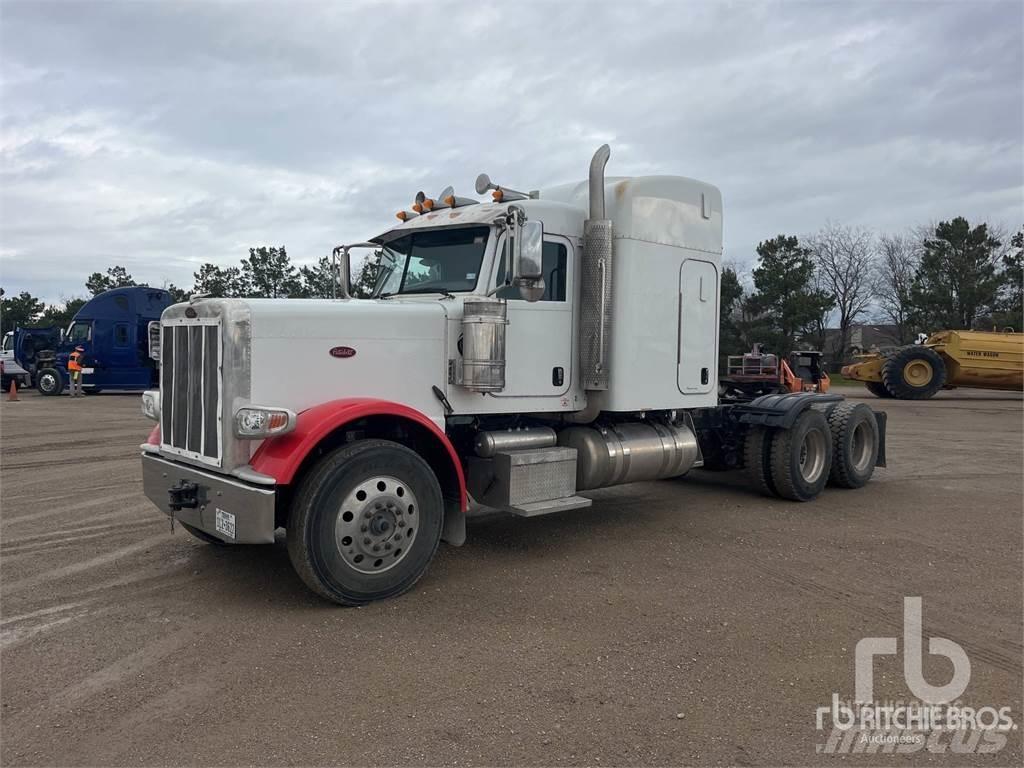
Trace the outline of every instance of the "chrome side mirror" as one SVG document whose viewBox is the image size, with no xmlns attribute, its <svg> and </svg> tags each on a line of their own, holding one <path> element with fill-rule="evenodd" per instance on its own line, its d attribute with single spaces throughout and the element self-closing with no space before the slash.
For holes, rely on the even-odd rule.
<svg viewBox="0 0 1024 768">
<path fill-rule="evenodd" d="M 543 295 L 545 289 L 543 275 L 543 225 L 541 221 L 521 221 L 516 228 L 513 251 L 513 282 L 519 288 L 521 297 L 529 302 L 538 301 Z"/>
</svg>

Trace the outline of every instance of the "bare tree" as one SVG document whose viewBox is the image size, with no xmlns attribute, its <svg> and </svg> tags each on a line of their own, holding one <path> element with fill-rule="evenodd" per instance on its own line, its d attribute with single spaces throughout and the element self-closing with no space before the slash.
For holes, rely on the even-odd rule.
<svg viewBox="0 0 1024 768">
<path fill-rule="evenodd" d="M 875 268 L 876 256 L 875 242 L 872 233 L 863 228 L 854 228 L 828 222 L 824 228 L 807 240 L 812 250 L 823 290 L 833 296 L 839 324 L 839 335 L 833 350 L 837 359 L 844 360 L 850 345 L 851 329 L 858 319 L 867 313 L 874 298 L 876 272 Z"/>
<path fill-rule="evenodd" d="M 883 234 L 879 240 L 879 255 L 876 272 L 876 281 L 879 307 L 884 318 L 897 328 L 898 342 L 902 345 L 910 342 L 912 333 L 911 318 L 913 308 L 911 290 L 920 257 L 920 244 L 922 239 L 917 234 Z"/>
</svg>

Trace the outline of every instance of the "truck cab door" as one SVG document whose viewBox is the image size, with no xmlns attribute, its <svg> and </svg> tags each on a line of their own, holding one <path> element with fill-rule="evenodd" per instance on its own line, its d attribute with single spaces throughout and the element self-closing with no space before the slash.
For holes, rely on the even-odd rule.
<svg viewBox="0 0 1024 768">
<path fill-rule="evenodd" d="M 69 355 L 79 346 L 83 347 L 85 358 L 85 368 L 94 368 L 94 373 L 83 375 L 82 381 L 84 385 L 94 385 L 96 381 L 96 373 L 100 370 L 96 364 L 94 326 L 94 322 L 90 320 L 79 319 L 72 322 L 68 329 L 65 339 L 61 346 L 61 354 L 58 360 L 65 369 Z"/>
<path fill-rule="evenodd" d="M 500 288 L 496 295 L 507 300 L 506 363 L 506 387 L 494 397 L 557 397 L 569 392 L 573 374 L 573 301 L 574 249 L 569 240 L 563 237 L 545 235 L 542 263 L 546 290 L 538 302 L 528 302 L 520 297 L 519 289 L 513 286 Z M 491 285 L 501 285 L 505 280 L 504 263 L 498 262 Z M 497 253 L 501 253 L 500 242 Z"/>
</svg>

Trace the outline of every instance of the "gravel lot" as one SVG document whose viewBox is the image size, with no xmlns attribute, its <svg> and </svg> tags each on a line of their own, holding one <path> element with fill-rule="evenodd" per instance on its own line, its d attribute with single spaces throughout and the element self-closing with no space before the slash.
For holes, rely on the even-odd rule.
<svg viewBox="0 0 1024 768">
<path fill-rule="evenodd" d="M 959 642 L 973 663 L 964 703 L 1009 707 L 1022 723 L 1022 401 L 1019 396 L 955 391 L 923 403 L 868 400 L 889 412 L 889 466 L 863 491 L 829 490 L 811 505 L 768 500 L 748 492 L 739 477 L 696 472 L 686 479 L 599 491 L 592 509 L 533 519 L 493 517 L 470 520 L 467 545 L 442 548 L 429 574 L 411 594 L 358 610 L 337 608 L 309 594 L 292 572 L 284 545 L 214 549 L 171 527 L 142 495 L 137 447 L 149 430 L 135 395 L 97 395 L 81 401 L 23 393 L 21 402 L 0 404 L 2 443 L 0 558 L 3 765 L 81 764 L 630 765 L 1023 764 L 1020 729 L 997 755 L 829 755 L 815 752 L 826 736 L 815 729 L 815 708 L 854 694 L 854 645 L 865 636 L 902 636 L 902 596 L 923 596 L 925 634 Z M 875 662 L 876 697 L 908 697 L 900 660 L 894 657 Z M 950 664 L 931 656 L 924 671 L 935 685 L 949 680 Z"/>
</svg>

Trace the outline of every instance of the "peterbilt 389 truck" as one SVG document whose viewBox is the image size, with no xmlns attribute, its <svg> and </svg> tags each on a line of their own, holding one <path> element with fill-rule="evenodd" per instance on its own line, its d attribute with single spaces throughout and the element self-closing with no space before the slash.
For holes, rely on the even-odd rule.
<svg viewBox="0 0 1024 768">
<path fill-rule="evenodd" d="M 590 506 L 587 491 L 618 484 L 678 477 L 693 469 L 744 469 L 754 486 L 765 493 L 802 502 L 815 498 L 827 484 L 860 488 L 885 461 L 885 415 L 826 393 L 773 394 L 740 404 L 719 404 L 717 381 L 722 200 L 715 186 L 678 176 L 605 178 L 609 147 L 597 150 L 586 181 L 527 193 L 496 185 L 482 173 L 475 187 L 489 202 L 456 196 L 450 187 L 434 200 L 420 193 L 394 226 L 370 241 L 336 247 L 337 298 L 328 300 L 194 299 L 165 309 L 160 320 L 160 388 L 143 396 L 143 412 L 158 422 L 141 448 L 145 491 L 154 504 L 196 536 L 212 544 L 272 542 L 283 527 L 294 569 L 312 590 L 339 604 L 358 604 L 403 593 L 423 575 L 441 540 L 462 545 L 469 508 L 488 507 L 526 517 Z M 369 298 L 354 298 L 349 285 L 350 257 L 366 247 L 378 261 L 377 285 Z M 285 355 L 294 363 L 287 375 L 275 363 Z"/>
</svg>

